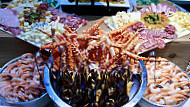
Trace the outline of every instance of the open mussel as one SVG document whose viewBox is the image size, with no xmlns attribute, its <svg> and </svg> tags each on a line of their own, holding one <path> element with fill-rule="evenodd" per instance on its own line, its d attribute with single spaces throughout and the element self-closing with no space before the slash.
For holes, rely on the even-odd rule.
<svg viewBox="0 0 190 107">
<path fill-rule="evenodd" d="M 63 72 L 59 73 L 53 72 L 55 74 L 52 74 L 56 76 L 59 78 L 54 79 L 52 84 L 56 84 L 57 85 L 53 85 L 53 87 L 58 96 L 64 101 L 68 104 L 74 107 L 97 107 L 101 106 L 110 107 L 116 107 L 121 106 L 125 104 L 129 101 L 129 95 L 127 90 L 129 90 L 127 85 L 130 80 L 130 74 L 123 68 L 119 69 L 121 70 L 115 70 L 112 72 L 100 72 L 93 69 L 94 70 L 84 70 L 84 72 L 69 72 L 66 70 Z"/>
</svg>

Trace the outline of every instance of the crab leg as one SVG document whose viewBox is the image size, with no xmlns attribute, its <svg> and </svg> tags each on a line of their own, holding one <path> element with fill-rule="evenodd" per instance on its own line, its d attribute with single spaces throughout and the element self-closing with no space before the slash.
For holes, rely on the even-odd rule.
<svg viewBox="0 0 190 107">
<path fill-rule="evenodd" d="M 102 35 L 102 30 L 99 26 L 98 29 L 98 35 Z"/>
<path fill-rule="evenodd" d="M 96 48 L 101 44 L 107 40 L 108 39 L 104 38 L 103 39 L 96 43 L 89 45 L 86 50 L 88 53 L 91 49 L 92 50 Z"/>
<path fill-rule="evenodd" d="M 137 31 L 134 36 L 134 34 L 131 34 L 131 37 L 129 39 L 124 45 L 122 49 L 124 49 L 128 48 L 129 42 L 130 44 L 137 35 Z"/>
<path fill-rule="evenodd" d="M 74 34 L 74 32 L 67 26 L 69 25 L 65 25 L 64 28 L 64 29 L 70 33 L 70 34 Z"/>
<path fill-rule="evenodd" d="M 138 38 L 139 39 L 137 35 L 132 42 L 130 42 L 125 50 L 132 51 L 134 48 L 134 46 L 135 48 L 138 42 Z"/>
<path fill-rule="evenodd" d="M 58 15 L 57 18 L 54 24 L 52 25 L 51 30 L 52 33 L 52 37 L 54 37 L 56 28 L 57 28 L 57 25 L 60 19 L 60 17 Z"/>
<path fill-rule="evenodd" d="M 83 63 L 87 61 L 89 54 L 90 51 L 97 48 L 99 45 L 106 41 L 105 37 L 104 39 L 100 40 L 100 41 L 95 43 L 88 46 L 86 50 L 81 53 L 82 58 L 81 63 Z M 91 41 L 91 43 L 92 43 L 92 42 Z"/>
<path fill-rule="evenodd" d="M 71 39 L 75 38 L 79 35 L 78 34 L 73 32 L 66 24 L 64 27 L 64 29 L 69 33 L 68 36 L 70 36 Z"/>
<path fill-rule="evenodd" d="M 66 48 L 67 62 L 69 70 L 73 71 L 75 66 L 75 63 L 72 50 L 72 46 L 71 43 L 72 43 L 70 38 L 69 37 L 65 31 L 63 34 L 63 35 L 67 40 L 69 43 Z"/>
<path fill-rule="evenodd" d="M 148 58 L 139 56 L 128 51 L 122 52 L 123 55 L 126 55 L 137 60 L 147 61 L 154 62 L 152 61 L 156 62 L 154 61 L 159 62 L 168 62 L 168 60 L 163 58 L 156 58 L 158 59 L 152 58 Z"/>
<path fill-rule="evenodd" d="M 109 33 L 111 35 L 115 35 L 121 33 L 126 29 L 136 24 L 137 22 L 138 24 L 138 21 L 134 21 L 134 22 L 128 24 L 118 29 L 114 30 Z"/>
<path fill-rule="evenodd" d="M 102 37 L 98 36 L 91 36 L 87 34 L 85 34 L 83 35 L 77 36 L 76 39 L 79 40 L 90 40 L 88 39 L 98 40 Z"/>
<path fill-rule="evenodd" d="M 57 48 L 55 47 L 62 45 L 64 46 L 69 42 L 65 41 L 61 41 L 63 42 L 58 42 L 57 44 L 57 42 L 46 45 L 41 46 L 41 49 L 52 49 Z"/>
<path fill-rule="evenodd" d="M 145 43 L 149 41 L 147 40 L 140 43 L 137 43 L 137 44 L 132 52 L 136 54 L 138 53 L 140 46 L 141 46 Z"/>
<path fill-rule="evenodd" d="M 115 56 L 115 52 L 113 47 L 110 47 L 109 49 L 112 57 Z M 107 44 L 111 44 L 112 43 L 110 39 L 108 38 L 110 37 L 106 37 L 106 42 Z"/>
<path fill-rule="evenodd" d="M 88 34 L 93 35 L 96 29 L 98 29 L 98 27 L 105 21 L 103 20 L 100 21 L 94 25 L 85 32 L 85 34 Z"/>
</svg>

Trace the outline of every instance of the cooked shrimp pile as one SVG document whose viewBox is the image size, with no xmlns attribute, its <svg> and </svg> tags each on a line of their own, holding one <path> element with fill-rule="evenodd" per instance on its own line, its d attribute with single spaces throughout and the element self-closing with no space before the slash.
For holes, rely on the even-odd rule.
<svg viewBox="0 0 190 107">
<path fill-rule="evenodd" d="M 156 72 L 155 69 L 155 64 L 154 62 L 150 63 L 149 61 L 146 66 L 148 73 L 148 83 L 147 88 L 144 95 L 145 98 L 155 103 L 157 103 L 163 105 L 174 105 L 178 104 L 188 98 L 188 94 L 190 91 L 190 83 L 188 77 L 188 75 L 182 72 L 179 67 L 170 62 L 161 62 L 156 64 Z"/>
<path fill-rule="evenodd" d="M 44 85 L 40 83 L 40 76 L 43 76 L 43 73 L 45 65 L 42 59 L 38 56 L 37 55 L 35 60 L 35 56 L 29 53 L 27 53 L 23 55 L 17 60 L 8 65 L 2 72 L 0 75 L 0 93 L 7 101 L 14 102 L 23 102 L 35 99 L 36 98 L 41 96 L 45 91 Z M 36 64 L 38 64 L 38 68 L 37 66 Z M 38 71 L 39 69 L 39 72 Z"/>
</svg>

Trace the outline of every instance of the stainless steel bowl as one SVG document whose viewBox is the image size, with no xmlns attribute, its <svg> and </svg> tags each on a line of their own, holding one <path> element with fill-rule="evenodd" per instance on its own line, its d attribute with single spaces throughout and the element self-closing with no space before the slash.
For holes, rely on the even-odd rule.
<svg viewBox="0 0 190 107">
<path fill-rule="evenodd" d="M 143 96 L 144 93 L 146 89 L 147 83 L 147 73 L 145 68 L 142 72 L 141 79 L 141 80 L 140 84 L 135 84 L 135 80 L 134 83 L 131 89 L 130 94 L 131 95 L 133 95 L 129 97 L 130 101 L 124 105 L 122 106 L 131 107 L 132 107 L 136 105 L 140 100 Z M 52 86 L 50 79 L 50 72 L 48 68 L 49 67 L 45 67 L 44 74 L 45 87 L 47 91 L 47 92 L 52 100 L 59 106 L 62 107 L 72 107 L 63 101 L 62 100 L 55 92 Z M 143 68 L 144 64 L 143 61 L 139 61 L 140 63 L 141 68 Z"/>
<path fill-rule="evenodd" d="M 138 104 L 143 107 L 145 106 L 148 107 L 181 107 L 187 102 L 188 98 L 182 102 L 176 105 L 161 105 L 150 101 L 143 97 L 142 98 L 139 102 Z M 182 72 L 184 72 L 180 67 L 176 65 L 176 66 L 180 68 Z M 171 62 L 169 63 L 173 63 L 173 64 L 175 63 Z M 189 79 L 190 81 L 190 76 Z"/>
<path fill-rule="evenodd" d="M 48 104 L 51 100 L 47 93 L 46 91 L 46 93 L 39 97 L 30 101 L 22 102 L 15 102 L 17 103 L 10 102 L 5 99 L 1 96 L 0 97 L 0 105 L 1 103 L 0 107 L 1 105 L 8 106 L 12 106 L 27 107 L 42 107 L 46 105 L 47 105 L 47 102 Z M 22 57 L 18 57 L 13 59 L 7 63 L 0 69 L 0 73 L 2 73 L 4 69 L 8 67 L 11 63 L 15 62 L 21 58 Z"/>
<path fill-rule="evenodd" d="M 185 104 L 188 99 L 187 99 L 180 103 L 176 105 L 163 105 L 157 104 L 148 100 L 143 97 L 142 98 L 139 102 L 138 104 L 142 107 L 146 107 L 144 106 L 149 107 L 181 107 Z"/>
</svg>

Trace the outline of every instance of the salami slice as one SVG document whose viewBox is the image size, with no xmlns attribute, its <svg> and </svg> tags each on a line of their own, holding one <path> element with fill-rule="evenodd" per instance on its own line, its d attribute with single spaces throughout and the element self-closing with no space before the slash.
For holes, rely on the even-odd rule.
<svg viewBox="0 0 190 107">
<path fill-rule="evenodd" d="M 157 45 L 160 49 L 164 48 L 165 46 L 165 42 L 164 41 L 160 39 L 156 39 Z"/>
</svg>

